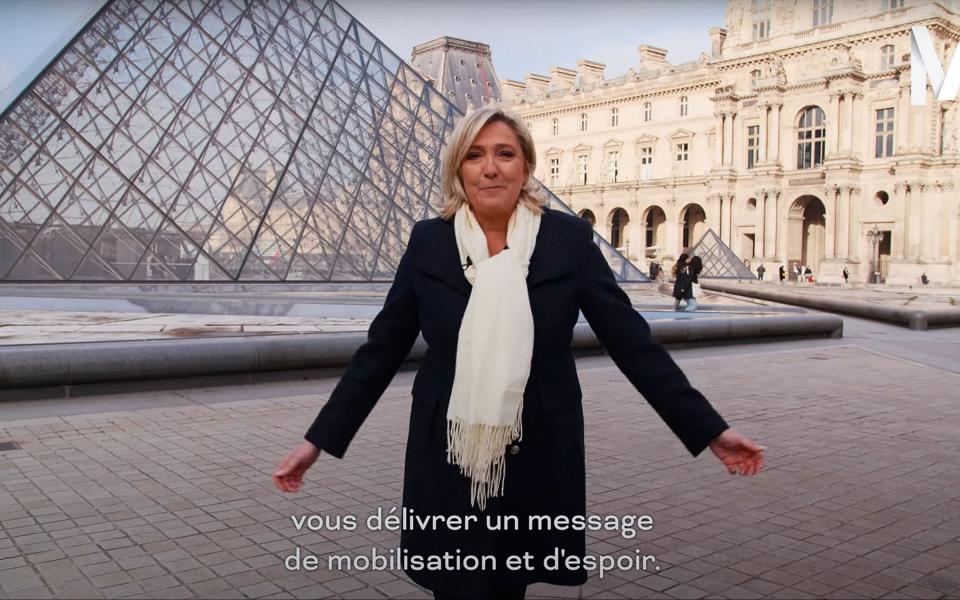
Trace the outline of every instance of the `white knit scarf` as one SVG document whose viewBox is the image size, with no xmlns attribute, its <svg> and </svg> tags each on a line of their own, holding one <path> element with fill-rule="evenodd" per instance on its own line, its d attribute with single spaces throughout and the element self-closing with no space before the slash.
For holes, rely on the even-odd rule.
<svg viewBox="0 0 960 600">
<path fill-rule="evenodd" d="M 522 416 L 523 394 L 529 375 L 533 350 L 534 328 L 526 282 L 529 264 L 540 225 L 540 217 L 519 202 L 507 225 L 507 247 L 493 257 L 489 256 L 486 238 L 472 211 L 465 203 L 455 214 L 454 227 L 461 264 L 466 266 L 464 274 L 473 287 L 460 328 L 457 348 L 455 377 L 447 414 L 447 461 L 459 466 L 463 474 L 471 480 L 471 504 L 485 510 L 487 498 L 502 495 L 505 481 L 505 453 L 507 445 L 522 437 Z"/>
</svg>

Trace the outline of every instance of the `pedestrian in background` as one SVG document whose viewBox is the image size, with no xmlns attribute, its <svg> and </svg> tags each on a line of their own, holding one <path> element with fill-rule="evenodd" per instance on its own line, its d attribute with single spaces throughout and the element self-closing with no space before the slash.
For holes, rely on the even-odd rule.
<svg viewBox="0 0 960 600">
<path fill-rule="evenodd" d="M 675 298 L 674 307 L 675 312 L 680 310 L 680 301 L 686 302 L 686 288 L 689 287 L 689 277 L 687 271 L 687 265 L 688 257 L 687 253 L 682 253 L 678 258 L 672 269 L 672 274 L 674 278 L 673 297 Z"/>
<path fill-rule="evenodd" d="M 780 264 L 778 271 L 779 281 L 781 284 L 785 281 L 786 275 L 786 271 L 784 266 Z"/>
<path fill-rule="evenodd" d="M 762 265 L 761 263 L 757 269 L 758 279 L 762 281 L 763 279 L 764 281 L 765 268 L 763 264 Z"/>
<path fill-rule="evenodd" d="M 699 284 L 698 276 L 702 270 L 703 266 L 702 259 L 697 256 L 693 256 L 689 261 L 686 270 L 689 283 L 686 290 L 685 296 L 687 300 L 687 304 L 684 310 L 686 312 L 693 312 L 697 310 L 698 306 L 697 300 L 702 294 L 702 289 Z"/>
</svg>

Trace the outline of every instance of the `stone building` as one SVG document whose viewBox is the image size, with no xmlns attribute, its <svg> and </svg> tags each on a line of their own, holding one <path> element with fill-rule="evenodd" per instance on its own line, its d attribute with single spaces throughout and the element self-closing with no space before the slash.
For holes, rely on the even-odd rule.
<svg viewBox="0 0 960 600">
<path fill-rule="evenodd" d="M 819 281 L 838 282 L 845 267 L 854 281 L 867 281 L 874 265 L 887 283 L 914 284 L 924 272 L 934 283 L 960 283 L 960 185 L 957 101 L 939 101 L 924 73 L 934 65 L 914 67 L 926 83 L 926 103 L 911 105 L 911 27 L 925 26 L 944 71 L 948 71 L 960 36 L 960 0 L 729 0 L 725 26 L 710 29 L 712 51 L 687 64 L 670 64 L 666 50 L 641 44 L 638 65 L 618 77 L 608 77 L 603 64 L 581 59 L 574 69 L 553 66 L 549 75 L 528 74 L 524 82 L 502 81 L 503 98 L 522 114 L 537 141 L 539 178 L 641 268 L 655 261 L 666 267 L 709 228 L 755 269 L 762 263 L 770 276 L 781 266 L 810 265 Z"/>
</svg>

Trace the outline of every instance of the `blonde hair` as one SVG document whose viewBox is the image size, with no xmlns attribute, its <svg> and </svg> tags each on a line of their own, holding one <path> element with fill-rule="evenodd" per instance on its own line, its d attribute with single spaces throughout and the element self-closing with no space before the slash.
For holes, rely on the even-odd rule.
<svg viewBox="0 0 960 600">
<path fill-rule="evenodd" d="M 526 166 L 528 178 L 521 189 L 519 201 L 536 214 L 542 213 L 541 207 L 547 203 L 546 195 L 534 176 L 536 157 L 533 139 L 518 115 L 497 107 L 483 107 L 470 112 L 461 119 L 449 136 L 442 154 L 442 187 L 445 199 L 440 209 L 440 217 L 450 220 L 462 205 L 468 202 L 462 181 L 460 166 L 473 142 L 483 127 L 494 122 L 501 122 L 509 126 L 517 138 Z"/>
</svg>

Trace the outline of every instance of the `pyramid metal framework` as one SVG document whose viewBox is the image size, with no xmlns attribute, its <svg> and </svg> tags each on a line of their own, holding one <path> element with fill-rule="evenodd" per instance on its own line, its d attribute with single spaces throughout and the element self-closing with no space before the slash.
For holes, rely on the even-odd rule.
<svg viewBox="0 0 960 600">
<path fill-rule="evenodd" d="M 107 3 L 0 117 L 0 281 L 391 281 L 415 220 L 436 216 L 441 199 L 439 157 L 444 141 L 461 112 L 333 0 L 272 0 L 114 0 Z M 607 243 L 598 241 L 619 280 L 641 281 L 647 278 Z M 550 207 L 573 213 L 551 193 Z"/>
<path fill-rule="evenodd" d="M 691 256 L 699 256 L 703 262 L 703 269 L 698 276 L 702 278 L 718 278 L 755 279 L 754 275 L 744 263 L 721 239 L 712 229 L 708 229 L 697 243 L 686 252 Z"/>
</svg>

